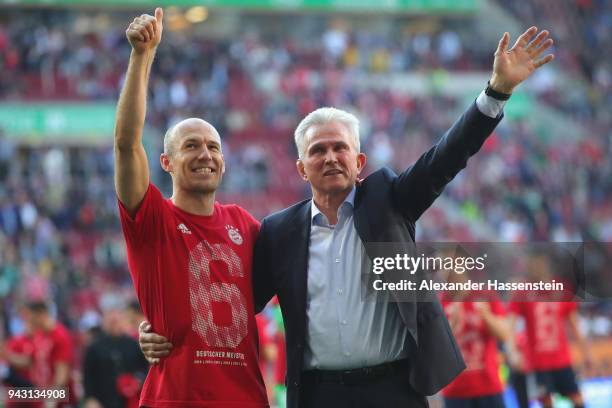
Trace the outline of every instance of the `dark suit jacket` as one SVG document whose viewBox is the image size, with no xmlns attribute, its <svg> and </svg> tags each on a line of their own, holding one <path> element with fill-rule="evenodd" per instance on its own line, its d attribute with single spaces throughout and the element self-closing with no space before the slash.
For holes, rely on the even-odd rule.
<svg viewBox="0 0 612 408">
<path fill-rule="evenodd" d="M 481 113 L 474 102 L 441 139 L 438 143 L 420 157 L 416 163 L 398 176 L 388 168 L 379 169 L 357 185 L 354 206 L 354 223 L 362 242 L 415 242 L 415 223 L 458 172 L 466 166 L 468 158 L 476 153 L 502 118 L 492 119 Z M 311 219 L 310 214 L 310 199 L 264 218 L 255 248 L 253 273 L 256 311 L 260 311 L 274 294 L 278 296 L 284 320 L 287 349 L 287 367 L 288 406 L 294 408 L 298 406 L 307 324 L 306 306 L 307 296 L 307 273 Z M 414 389 L 426 395 L 435 394 L 455 377 L 466 367 L 439 302 L 398 302 L 397 306 L 409 333 L 404 346 L 411 361 L 409 379 Z"/>
</svg>

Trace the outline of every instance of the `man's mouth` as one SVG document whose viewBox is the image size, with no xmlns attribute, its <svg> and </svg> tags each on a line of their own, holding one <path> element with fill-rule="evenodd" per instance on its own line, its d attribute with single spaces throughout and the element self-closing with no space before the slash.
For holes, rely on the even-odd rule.
<svg viewBox="0 0 612 408">
<path fill-rule="evenodd" d="M 338 169 L 331 169 L 324 172 L 324 176 L 329 176 L 333 175 L 342 174 L 342 171 Z"/>
<path fill-rule="evenodd" d="M 193 169 L 192 171 L 198 174 L 211 174 L 216 172 L 213 168 L 205 166 L 201 167 L 198 167 Z"/>
</svg>

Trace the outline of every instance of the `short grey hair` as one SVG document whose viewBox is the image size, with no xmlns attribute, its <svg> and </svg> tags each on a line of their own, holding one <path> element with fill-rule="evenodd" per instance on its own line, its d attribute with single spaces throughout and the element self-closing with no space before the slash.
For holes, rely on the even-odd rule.
<svg viewBox="0 0 612 408">
<path fill-rule="evenodd" d="M 172 139 L 176 127 L 176 123 L 175 125 L 171 126 L 166 132 L 164 136 L 163 143 L 163 151 L 165 155 L 171 156 L 174 152 L 174 148 L 172 144 Z"/>
<path fill-rule="evenodd" d="M 298 125 L 294 133 L 295 142 L 298 152 L 298 156 L 301 160 L 305 155 L 308 144 L 306 137 L 307 132 L 313 125 L 322 125 L 334 122 L 338 122 L 346 126 L 349 130 L 349 132 L 353 139 L 356 150 L 360 152 L 359 122 L 358 118 L 354 115 L 346 111 L 332 107 L 322 107 L 308 114 Z"/>
</svg>

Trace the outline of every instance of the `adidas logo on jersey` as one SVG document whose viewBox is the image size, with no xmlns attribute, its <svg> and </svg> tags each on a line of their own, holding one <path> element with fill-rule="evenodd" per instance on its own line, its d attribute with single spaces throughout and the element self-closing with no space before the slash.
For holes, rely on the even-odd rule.
<svg viewBox="0 0 612 408">
<path fill-rule="evenodd" d="M 184 234 L 191 234 L 191 231 L 182 223 L 177 226 L 177 229 Z"/>
</svg>

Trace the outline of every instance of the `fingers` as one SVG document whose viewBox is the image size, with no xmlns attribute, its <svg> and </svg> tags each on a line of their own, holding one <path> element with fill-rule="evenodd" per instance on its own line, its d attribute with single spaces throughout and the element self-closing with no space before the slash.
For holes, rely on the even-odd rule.
<svg viewBox="0 0 612 408">
<path fill-rule="evenodd" d="M 538 46 L 548 37 L 549 33 L 546 29 L 537 35 L 534 40 L 529 43 L 526 48 L 527 52 L 531 52 L 535 51 Z"/>
<path fill-rule="evenodd" d="M 520 47 L 525 47 L 525 46 L 537 31 L 537 27 L 536 26 L 532 26 L 520 36 L 518 38 L 516 42 L 513 47 L 513 48 Z"/>
<path fill-rule="evenodd" d="M 554 55 L 552 54 L 550 54 L 535 62 L 534 65 L 537 68 L 539 68 L 544 65 L 548 63 L 554 59 Z"/>
<path fill-rule="evenodd" d="M 131 23 L 126 31 L 126 36 L 131 40 L 145 41 L 145 35 L 141 34 L 139 25 L 135 23 Z"/>
<path fill-rule="evenodd" d="M 149 15 L 144 14 L 140 16 L 142 23 L 142 24 L 146 30 L 149 36 L 149 40 L 154 38 L 156 29 L 155 31 L 156 20 L 155 18 Z"/>
<path fill-rule="evenodd" d="M 159 359 L 165 357 L 169 355 L 172 348 L 172 344 L 167 342 L 159 344 L 150 342 L 144 342 L 143 343 L 141 339 L 140 346 L 142 351 L 145 357 L 151 364 L 155 364 L 159 362 Z"/>
<path fill-rule="evenodd" d="M 136 39 L 141 41 L 146 42 L 150 39 L 148 32 L 144 26 L 140 23 L 135 20 L 133 23 L 131 23 L 126 32 L 129 38 Z"/>
<path fill-rule="evenodd" d="M 148 343 L 159 344 L 169 344 L 168 339 L 164 337 L 154 333 L 140 333 L 139 336 L 139 342 L 142 344 Z"/>
<path fill-rule="evenodd" d="M 149 322 L 145 321 L 142 321 L 139 326 L 139 333 L 145 333 L 150 332 L 152 328 Z"/>
<path fill-rule="evenodd" d="M 543 54 L 549 47 L 553 45 L 553 41 L 552 39 L 548 39 L 542 43 L 541 46 L 536 49 L 531 53 L 532 57 L 533 58 L 537 58 Z"/>
<path fill-rule="evenodd" d="M 168 356 L 170 354 L 170 350 L 166 349 L 167 350 L 148 350 L 144 351 L 143 349 L 143 354 L 148 358 L 157 359 Z"/>
<path fill-rule="evenodd" d="M 163 9 L 158 7 L 158 8 L 155 9 L 155 18 L 157 22 L 161 24 L 163 19 Z"/>
<path fill-rule="evenodd" d="M 154 333 L 143 333 L 141 330 L 139 337 L 139 345 L 145 357 L 150 364 L 155 364 L 159 363 L 159 359 L 168 356 L 172 348 L 172 344 L 168 342 L 165 338 Z M 141 322 L 141 328 L 143 325 Z"/>
<path fill-rule="evenodd" d="M 145 42 L 147 42 L 151 39 L 151 35 L 147 29 L 145 20 L 144 22 L 141 17 L 139 17 L 133 20 L 135 21 L 132 23 L 134 30 L 138 31 L 143 37 Z"/>
<path fill-rule="evenodd" d="M 144 355 L 151 364 L 155 364 L 159 362 L 159 358 L 168 356 L 173 346 L 166 338 L 155 333 L 150 332 L 152 328 L 149 322 L 145 321 L 142 321 L 139 326 L 139 345 Z"/>
<path fill-rule="evenodd" d="M 544 30 L 535 36 L 538 30 L 536 26 L 532 26 L 519 37 L 512 48 L 513 51 L 516 48 L 524 48 L 527 52 L 530 58 L 534 63 L 535 68 L 538 68 L 548 63 L 554 59 L 554 54 L 546 55 L 545 57 L 538 59 L 543 53 L 553 45 L 553 40 L 549 37 L 549 30 Z M 504 33 L 504 37 L 502 37 L 498 50 L 502 49 L 503 43 L 506 33 Z"/>
<path fill-rule="evenodd" d="M 148 15 L 144 14 L 139 17 L 135 18 L 128 28 L 126 32 L 129 38 L 137 39 L 144 42 L 147 42 L 155 38 L 155 35 L 157 31 L 157 20 L 155 17 Z"/>
<path fill-rule="evenodd" d="M 499 42 L 498 47 L 496 51 L 496 55 L 500 53 L 503 53 L 507 51 L 508 46 L 510 38 L 509 33 L 505 31 L 502 37 Z"/>
</svg>

